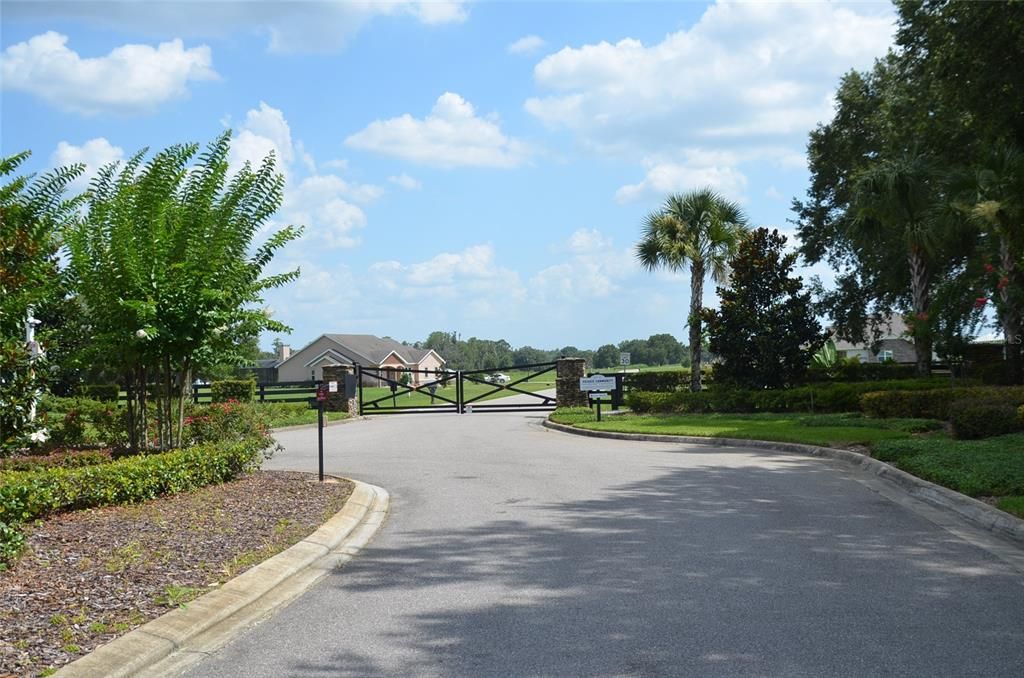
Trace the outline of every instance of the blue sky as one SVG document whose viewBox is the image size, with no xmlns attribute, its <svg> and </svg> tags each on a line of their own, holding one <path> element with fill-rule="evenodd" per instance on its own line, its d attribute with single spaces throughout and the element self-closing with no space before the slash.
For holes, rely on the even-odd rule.
<svg viewBox="0 0 1024 678">
<path fill-rule="evenodd" d="M 4 0 L 1 45 L 0 151 L 33 150 L 32 171 L 76 161 L 96 168 L 146 147 L 209 141 L 228 127 L 234 131 L 233 161 L 237 164 L 275 150 L 287 179 L 286 200 L 275 221 L 306 225 L 304 238 L 281 251 L 274 269 L 301 268 L 300 281 L 268 295 L 267 306 L 295 331 L 285 341 L 300 346 L 324 332 L 369 333 L 416 341 L 436 329 L 542 347 L 589 346 L 667 331 L 683 339 L 689 287 L 686 274 L 646 273 L 631 255 L 643 218 L 672 192 L 709 185 L 742 203 L 753 223 L 791 232 L 789 202 L 806 190 L 805 148 L 808 130 L 831 116 L 831 96 L 842 72 L 866 67 L 890 45 L 894 15 L 889 3 L 399 2 L 23 2 Z M 829 276 L 821 267 L 801 272 Z"/>
</svg>

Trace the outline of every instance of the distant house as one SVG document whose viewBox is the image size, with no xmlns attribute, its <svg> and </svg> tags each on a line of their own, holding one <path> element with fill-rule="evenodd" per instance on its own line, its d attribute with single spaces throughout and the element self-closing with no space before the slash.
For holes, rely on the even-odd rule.
<svg viewBox="0 0 1024 678">
<path fill-rule="evenodd" d="M 418 349 L 401 343 L 392 339 L 362 334 L 323 334 L 305 347 L 292 353 L 276 365 L 277 380 L 281 382 L 318 380 L 322 379 L 322 366 L 327 365 L 360 365 L 384 370 L 381 376 L 397 381 L 405 370 L 425 370 L 435 374 L 441 372 L 446 361 L 432 349 Z M 433 379 L 427 374 L 410 373 L 411 384 L 416 385 Z"/>
<path fill-rule="evenodd" d="M 877 346 L 874 342 L 860 343 L 853 343 L 834 337 L 838 356 L 845 358 L 856 358 L 862 363 L 879 363 L 889 361 L 899 363 L 916 363 L 916 354 L 914 344 L 910 337 L 909 330 L 901 316 L 892 315 L 880 325 L 881 335 Z"/>
</svg>

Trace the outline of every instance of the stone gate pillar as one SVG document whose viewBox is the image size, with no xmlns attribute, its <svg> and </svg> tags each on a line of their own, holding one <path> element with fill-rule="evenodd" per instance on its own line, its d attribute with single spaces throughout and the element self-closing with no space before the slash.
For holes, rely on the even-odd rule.
<svg viewBox="0 0 1024 678">
<path fill-rule="evenodd" d="M 323 370 L 323 383 L 325 387 L 332 381 L 338 382 L 338 391 L 333 393 L 328 392 L 324 410 L 331 412 L 347 412 L 349 416 L 355 417 L 359 415 L 358 387 L 351 397 L 346 396 L 346 374 L 355 377 L 355 367 L 350 365 L 324 365 Z"/>
<path fill-rule="evenodd" d="M 556 361 L 556 407 L 588 407 L 587 393 L 580 390 L 579 379 L 585 376 L 585 360 L 580 358 L 561 358 Z"/>
</svg>

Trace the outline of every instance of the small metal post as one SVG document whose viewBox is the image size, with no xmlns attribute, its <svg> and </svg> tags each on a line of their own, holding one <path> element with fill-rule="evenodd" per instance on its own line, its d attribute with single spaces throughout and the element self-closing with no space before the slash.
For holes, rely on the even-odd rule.
<svg viewBox="0 0 1024 678">
<path fill-rule="evenodd" d="M 601 420 L 601 409 L 602 399 L 601 401 L 600 399 L 596 401 L 597 407 L 597 421 L 600 422 Z"/>
<path fill-rule="evenodd" d="M 319 472 L 319 482 L 324 482 L 324 461 L 323 442 L 324 420 L 324 400 L 318 398 L 318 450 Z"/>
</svg>

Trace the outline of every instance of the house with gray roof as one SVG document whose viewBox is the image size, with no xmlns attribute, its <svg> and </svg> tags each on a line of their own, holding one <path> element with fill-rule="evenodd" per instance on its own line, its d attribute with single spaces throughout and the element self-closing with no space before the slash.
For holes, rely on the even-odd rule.
<svg viewBox="0 0 1024 678">
<path fill-rule="evenodd" d="M 426 370 L 432 373 L 441 373 L 446 361 L 432 349 L 417 349 L 390 338 L 364 334 L 338 334 L 332 333 L 323 335 L 301 349 L 292 353 L 277 365 L 277 378 L 279 382 L 322 380 L 322 366 L 327 365 L 358 365 L 386 370 L 382 376 L 397 380 L 405 370 Z M 432 379 L 427 374 L 410 373 L 413 386 Z"/>
</svg>

